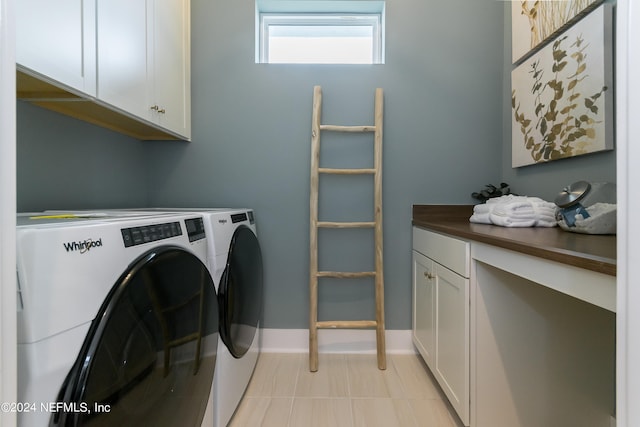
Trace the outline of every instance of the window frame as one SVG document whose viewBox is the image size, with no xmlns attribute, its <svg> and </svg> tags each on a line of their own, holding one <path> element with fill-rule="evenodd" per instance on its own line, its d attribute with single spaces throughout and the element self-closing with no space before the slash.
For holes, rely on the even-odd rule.
<svg viewBox="0 0 640 427">
<path fill-rule="evenodd" d="M 384 44 L 383 40 L 384 28 L 383 12 L 360 13 L 296 12 L 259 12 L 258 33 L 259 31 L 258 49 L 256 63 L 275 64 L 269 61 L 269 29 L 270 25 L 279 26 L 287 25 L 298 26 L 316 26 L 320 27 L 333 26 L 343 26 L 347 27 L 364 26 L 372 28 L 372 63 L 364 63 L 334 62 L 329 63 L 299 62 L 287 62 L 287 64 L 334 64 L 357 65 L 367 65 L 384 64 Z"/>
</svg>

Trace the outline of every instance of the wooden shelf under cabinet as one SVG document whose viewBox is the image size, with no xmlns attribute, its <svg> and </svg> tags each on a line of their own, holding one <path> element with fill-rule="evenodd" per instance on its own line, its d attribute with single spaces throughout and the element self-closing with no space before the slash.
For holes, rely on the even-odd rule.
<svg viewBox="0 0 640 427">
<path fill-rule="evenodd" d="M 16 76 L 16 83 L 17 89 L 16 96 L 18 100 L 29 102 L 34 105 L 118 132 L 140 140 L 179 140 L 184 139 L 129 116 L 125 113 L 108 106 L 91 97 L 84 97 L 24 72 L 18 70 Z"/>
</svg>

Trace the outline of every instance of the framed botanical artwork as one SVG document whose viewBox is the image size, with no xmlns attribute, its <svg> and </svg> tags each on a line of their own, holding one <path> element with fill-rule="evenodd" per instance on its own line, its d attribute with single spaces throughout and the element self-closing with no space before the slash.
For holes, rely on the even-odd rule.
<svg viewBox="0 0 640 427">
<path fill-rule="evenodd" d="M 512 92 L 512 166 L 517 167 L 560 159 L 606 150 L 613 149 L 613 109 L 614 99 L 612 63 L 612 16 L 610 4 L 602 4 L 514 69 L 511 76 Z"/>
<path fill-rule="evenodd" d="M 516 63 L 535 50 L 569 25 L 570 25 L 599 4 L 604 0 L 512 0 L 512 62 Z"/>
</svg>

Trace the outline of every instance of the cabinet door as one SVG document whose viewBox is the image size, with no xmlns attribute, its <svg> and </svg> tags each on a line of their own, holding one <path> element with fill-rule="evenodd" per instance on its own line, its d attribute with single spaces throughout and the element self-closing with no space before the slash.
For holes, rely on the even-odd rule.
<svg viewBox="0 0 640 427">
<path fill-rule="evenodd" d="M 469 383 L 470 379 L 469 368 L 469 280 L 436 263 L 435 262 L 437 318 L 436 323 L 436 368 L 434 373 L 448 398 L 465 425 L 469 425 Z"/>
<path fill-rule="evenodd" d="M 20 0 L 15 2 L 16 12 L 16 61 L 19 69 L 75 90 L 80 93 L 95 96 L 96 92 L 96 57 L 95 34 L 95 0 L 58 0 L 53 3 L 49 0 Z"/>
<path fill-rule="evenodd" d="M 185 137 L 190 138 L 190 0 L 155 0 L 152 7 L 153 47 L 149 53 L 150 61 L 153 65 L 153 91 L 152 102 L 153 112 L 159 125 Z"/>
<path fill-rule="evenodd" d="M 412 333 L 413 337 L 413 342 L 429 367 L 433 369 L 435 365 L 435 343 L 436 299 L 435 276 L 433 270 L 433 261 L 417 252 L 413 251 L 413 329 Z"/>
<path fill-rule="evenodd" d="M 147 6 L 148 0 L 97 0 L 97 28 L 98 82 L 97 93 L 100 100 L 140 118 L 151 120 L 151 114 L 149 98 L 150 87 L 148 83 L 148 74 L 149 66 L 147 58 L 148 42 L 148 27 Z"/>
</svg>

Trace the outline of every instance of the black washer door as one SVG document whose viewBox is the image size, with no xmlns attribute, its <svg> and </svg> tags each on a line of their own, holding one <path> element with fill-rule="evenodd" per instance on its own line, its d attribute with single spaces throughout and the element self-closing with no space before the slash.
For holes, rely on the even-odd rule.
<svg viewBox="0 0 640 427">
<path fill-rule="evenodd" d="M 219 316 L 214 284 L 206 267 L 196 256 L 179 247 L 163 246 L 148 252 L 133 262 L 109 293 L 91 326 L 77 360 L 68 375 L 59 394 L 60 411 L 52 415 L 50 424 L 65 426 L 200 426 L 203 418 L 212 384 L 217 351 Z"/>
<path fill-rule="evenodd" d="M 240 225 L 235 231 L 231 242 L 226 267 L 219 285 L 218 294 L 220 313 L 220 334 L 224 343 L 235 358 L 240 358 L 248 351 L 256 334 L 262 312 L 263 274 L 261 250 L 256 236 L 252 230 L 245 225 Z"/>
</svg>

